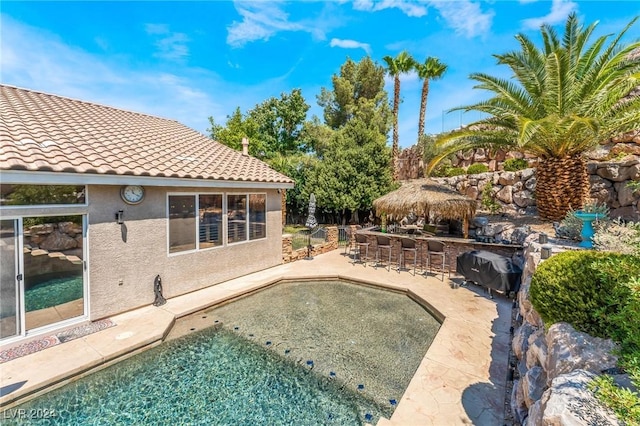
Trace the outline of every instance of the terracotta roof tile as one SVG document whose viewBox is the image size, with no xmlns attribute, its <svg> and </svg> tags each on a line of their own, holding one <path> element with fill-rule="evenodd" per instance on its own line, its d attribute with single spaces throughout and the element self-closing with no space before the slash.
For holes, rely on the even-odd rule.
<svg viewBox="0 0 640 426">
<path fill-rule="evenodd" d="M 193 179 L 279 183 L 294 183 L 291 179 L 277 172 L 261 161 L 241 153 L 212 140 L 204 135 L 175 121 L 39 92 L 4 85 L 0 85 L 0 170 L 62 171 L 79 173 L 189 178 Z"/>
</svg>

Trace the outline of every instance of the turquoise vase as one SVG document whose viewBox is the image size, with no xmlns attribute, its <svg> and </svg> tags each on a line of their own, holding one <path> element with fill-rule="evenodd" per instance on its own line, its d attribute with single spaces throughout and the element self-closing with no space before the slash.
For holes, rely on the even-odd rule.
<svg viewBox="0 0 640 426">
<path fill-rule="evenodd" d="M 589 248 L 593 248 L 592 238 L 594 235 L 593 221 L 599 219 L 600 219 L 604 216 L 598 213 L 590 213 L 579 211 L 575 212 L 575 217 L 579 219 L 583 222 L 581 233 L 581 237 L 582 241 L 579 245 L 580 247 Z"/>
</svg>

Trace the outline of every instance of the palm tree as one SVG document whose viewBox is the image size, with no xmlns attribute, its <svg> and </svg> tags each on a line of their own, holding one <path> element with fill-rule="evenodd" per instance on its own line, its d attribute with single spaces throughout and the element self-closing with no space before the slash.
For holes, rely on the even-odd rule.
<svg viewBox="0 0 640 426">
<path fill-rule="evenodd" d="M 570 14 L 566 21 L 564 34 L 561 40 L 551 26 L 541 25 L 543 48 L 537 48 L 532 41 L 522 34 L 517 35 L 521 50 L 495 56 L 499 64 L 509 66 L 513 74 L 511 79 L 496 78 L 482 73 L 471 74 L 471 78 L 479 83 L 474 87 L 491 91 L 494 97 L 476 104 L 455 109 L 469 111 L 474 110 L 486 113 L 488 117 L 440 137 L 437 143 L 442 150 L 428 165 L 427 172 L 432 171 L 436 164 L 453 152 L 479 147 L 514 149 L 537 156 L 539 160 L 536 172 L 537 180 L 535 194 L 539 214 L 542 219 L 559 220 L 571 209 L 582 208 L 589 192 L 589 182 L 583 153 L 597 146 L 599 142 L 640 127 L 640 97 L 626 97 L 640 82 L 640 60 L 630 54 L 640 47 L 640 40 L 623 45 L 620 40 L 638 18 L 633 19 L 622 31 L 611 40 L 609 35 L 598 37 L 593 43 L 587 44 L 598 23 L 583 27 L 575 14 Z"/>
<path fill-rule="evenodd" d="M 429 84 L 430 80 L 435 80 L 441 78 L 447 70 L 448 66 L 438 60 L 440 59 L 433 57 L 428 57 L 423 64 L 417 63 L 414 65 L 419 78 L 423 80 L 423 83 L 421 95 L 421 102 L 419 115 L 418 132 L 418 141 L 424 133 L 427 99 L 429 91 Z"/>
<path fill-rule="evenodd" d="M 401 51 L 396 58 L 390 56 L 386 56 L 382 59 L 387 63 L 387 73 L 394 78 L 393 122 L 392 166 L 394 182 L 398 179 L 398 168 L 397 166 L 399 153 L 398 134 L 398 115 L 400 99 L 400 75 L 411 71 L 414 67 L 415 61 L 411 55 L 406 51 Z"/>
</svg>

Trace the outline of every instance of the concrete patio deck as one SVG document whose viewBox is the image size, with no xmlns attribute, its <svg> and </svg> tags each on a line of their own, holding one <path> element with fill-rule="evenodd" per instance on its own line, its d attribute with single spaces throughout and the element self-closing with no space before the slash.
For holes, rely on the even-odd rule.
<svg viewBox="0 0 640 426">
<path fill-rule="evenodd" d="M 508 366 L 512 302 L 500 294 L 490 300 L 481 288 L 474 287 L 451 288 L 449 280 L 440 281 L 440 274 L 425 276 L 359 264 L 352 264 L 340 249 L 313 258 L 283 265 L 232 280 L 195 292 L 171 299 L 161 307 L 147 306 L 112 318 L 116 326 L 0 364 L 0 408 L 4 410 L 85 374 L 160 343 L 171 329 L 176 319 L 253 291 L 281 279 L 331 277 L 353 279 L 404 290 L 431 306 L 438 317 L 444 318 L 441 328 L 390 419 L 381 419 L 377 425 L 499 425 L 504 423 L 504 405 Z"/>
</svg>

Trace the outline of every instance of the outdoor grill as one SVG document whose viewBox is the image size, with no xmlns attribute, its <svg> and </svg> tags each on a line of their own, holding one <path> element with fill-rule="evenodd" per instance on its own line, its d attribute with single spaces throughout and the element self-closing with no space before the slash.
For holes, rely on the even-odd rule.
<svg viewBox="0 0 640 426">
<path fill-rule="evenodd" d="M 511 260 L 511 258 L 503 256 L 487 251 L 479 251 L 471 251 L 460 254 L 457 258 L 456 272 L 464 276 L 466 282 L 473 282 L 489 289 L 490 295 L 492 289 L 500 291 L 507 295 L 511 293 L 519 291 L 522 269 Z"/>
</svg>

